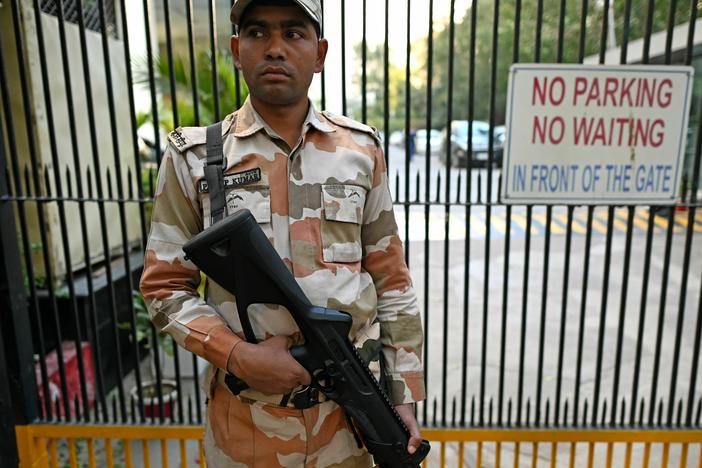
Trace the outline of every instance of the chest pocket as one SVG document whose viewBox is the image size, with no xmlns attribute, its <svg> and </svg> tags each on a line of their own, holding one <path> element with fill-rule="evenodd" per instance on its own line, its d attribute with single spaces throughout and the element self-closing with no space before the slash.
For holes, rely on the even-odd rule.
<svg viewBox="0 0 702 468">
<path fill-rule="evenodd" d="M 243 209 L 249 209 L 257 222 L 262 224 L 271 222 L 270 188 L 267 186 L 256 185 L 256 186 L 236 188 L 226 191 L 226 195 L 227 217 Z"/>
<path fill-rule="evenodd" d="M 360 186 L 350 185 L 335 184 L 322 186 L 321 200 L 322 204 L 321 233 L 323 248 L 323 261 L 328 262 L 350 263 L 360 261 L 362 256 L 361 235 L 361 227 L 366 196 L 366 190 Z"/>
</svg>

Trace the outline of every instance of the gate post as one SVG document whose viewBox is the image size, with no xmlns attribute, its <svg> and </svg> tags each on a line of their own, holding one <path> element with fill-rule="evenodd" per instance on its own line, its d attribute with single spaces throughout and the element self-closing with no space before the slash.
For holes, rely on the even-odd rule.
<svg viewBox="0 0 702 468">
<path fill-rule="evenodd" d="M 12 202 L 1 199 L 10 193 L 6 177 L 7 171 L 2 113 L 0 114 L 0 466 L 5 467 L 18 466 L 19 462 L 17 439 L 14 428 L 18 425 L 25 425 L 37 419 L 36 380 L 34 370 L 32 337 L 26 296 L 22 278 L 22 271 Z"/>
</svg>

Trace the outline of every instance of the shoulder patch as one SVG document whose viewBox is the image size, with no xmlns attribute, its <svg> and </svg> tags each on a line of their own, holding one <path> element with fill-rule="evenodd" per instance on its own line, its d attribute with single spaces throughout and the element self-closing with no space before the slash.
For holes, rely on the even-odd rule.
<svg viewBox="0 0 702 468">
<path fill-rule="evenodd" d="M 171 143 L 179 152 L 183 152 L 192 147 L 199 144 L 204 144 L 206 141 L 206 134 L 205 127 L 179 127 L 169 133 L 168 138 Z"/>
<path fill-rule="evenodd" d="M 362 132 L 372 136 L 378 145 L 381 145 L 381 141 L 376 129 L 370 126 L 341 115 L 337 115 L 327 111 L 322 111 L 322 114 L 333 123 L 342 127 Z"/>
</svg>

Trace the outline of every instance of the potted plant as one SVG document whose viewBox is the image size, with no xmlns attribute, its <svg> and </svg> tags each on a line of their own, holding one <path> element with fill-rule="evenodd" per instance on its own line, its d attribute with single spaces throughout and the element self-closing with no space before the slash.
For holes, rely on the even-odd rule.
<svg viewBox="0 0 702 468">
<path fill-rule="evenodd" d="M 161 399 L 159 397 L 158 385 L 154 377 L 156 373 L 154 359 L 149 359 L 149 366 L 150 378 L 142 382 L 141 387 L 144 413 L 145 417 L 170 417 L 174 409 L 177 396 L 177 382 L 166 378 L 161 378 Z M 153 340 L 154 332 L 144 299 L 139 291 L 132 291 L 132 302 L 135 313 L 135 329 L 132 330 L 132 322 L 123 322 L 119 324 L 119 328 L 130 331 L 130 338 L 150 352 L 154 350 Z M 168 356 L 174 357 L 174 341 L 170 336 L 164 333 L 156 333 L 159 344 L 159 353 L 158 358 L 162 370 Z M 138 402 L 139 390 L 136 386 L 131 389 L 131 394 L 134 401 Z M 163 416 L 160 412 L 160 399 L 163 403 Z"/>
</svg>

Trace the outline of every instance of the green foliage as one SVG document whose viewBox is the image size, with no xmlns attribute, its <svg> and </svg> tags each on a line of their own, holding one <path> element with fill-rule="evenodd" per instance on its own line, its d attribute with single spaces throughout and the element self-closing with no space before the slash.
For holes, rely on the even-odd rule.
<svg viewBox="0 0 702 468">
<path fill-rule="evenodd" d="M 195 77 L 193 81 L 189 59 L 176 55 L 173 60 L 173 87 L 171 83 L 171 71 L 167 60 L 157 56 L 155 63 L 157 86 L 161 91 L 158 105 L 159 125 L 164 131 L 170 131 L 176 126 L 173 102 L 174 93 L 178 118 L 178 126 L 192 126 L 208 124 L 215 121 L 215 93 L 219 100 L 220 119 L 238 108 L 237 96 L 236 71 L 231 54 L 227 51 L 218 51 L 215 55 L 217 71 L 217 90 L 216 94 L 212 76 L 212 54 L 208 51 L 203 51 L 196 55 L 195 64 Z M 149 86 L 149 71 L 147 59 L 143 57 L 134 62 L 135 83 L 144 86 Z M 242 78 L 240 84 L 240 98 L 243 103 L 249 92 Z M 139 115 L 143 123 L 153 118 L 151 114 Z M 193 88 L 197 97 L 193 98 Z"/>
<path fill-rule="evenodd" d="M 142 294 L 138 291 L 132 291 L 132 302 L 135 314 L 135 338 L 137 343 L 145 342 L 147 349 L 151 349 L 152 325 L 146 304 Z M 174 356 L 173 341 L 168 334 L 162 333 L 158 333 L 159 342 L 161 347 L 168 356 Z M 122 322 L 117 325 L 121 329 L 131 331 L 133 330 L 131 322 Z"/>
</svg>

